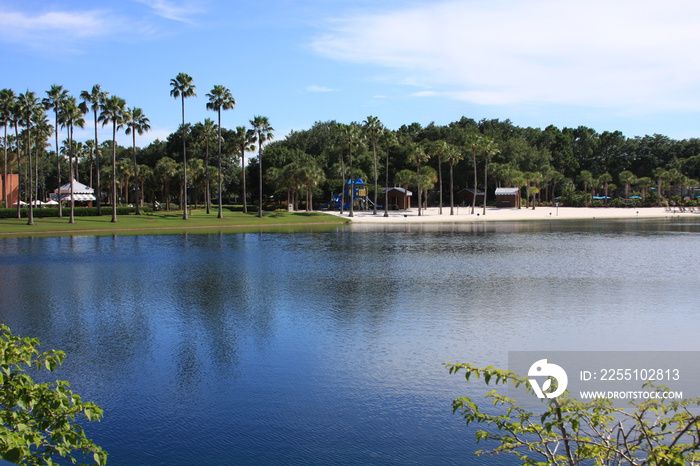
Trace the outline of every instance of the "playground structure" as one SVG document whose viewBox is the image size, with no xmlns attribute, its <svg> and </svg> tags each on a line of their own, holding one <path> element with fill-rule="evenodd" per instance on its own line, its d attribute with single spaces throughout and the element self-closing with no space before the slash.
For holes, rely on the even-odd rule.
<svg viewBox="0 0 700 466">
<path fill-rule="evenodd" d="M 369 199 L 364 181 L 360 178 L 352 180 L 352 178 L 345 183 L 342 195 L 333 193 L 331 201 L 321 206 L 320 209 L 336 210 L 341 210 L 341 205 L 343 210 L 349 210 L 352 202 L 354 210 L 372 210 L 375 204 Z"/>
</svg>

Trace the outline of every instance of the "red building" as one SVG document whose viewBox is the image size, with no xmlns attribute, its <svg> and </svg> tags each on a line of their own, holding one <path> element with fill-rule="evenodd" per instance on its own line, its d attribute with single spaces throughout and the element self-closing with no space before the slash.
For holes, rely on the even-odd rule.
<svg viewBox="0 0 700 466">
<path fill-rule="evenodd" d="M 16 205 L 19 199 L 19 176 L 16 174 L 6 174 L 7 187 L 4 186 L 2 178 L 0 176 L 0 196 L 4 196 L 7 195 L 7 199 L 5 203 L 4 202 L 4 207 L 12 207 Z"/>
</svg>

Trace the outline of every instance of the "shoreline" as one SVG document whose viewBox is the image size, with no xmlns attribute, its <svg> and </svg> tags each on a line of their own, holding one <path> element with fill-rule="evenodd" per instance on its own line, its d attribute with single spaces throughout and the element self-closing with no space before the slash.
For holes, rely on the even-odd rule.
<svg viewBox="0 0 700 466">
<path fill-rule="evenodd" d="M 455 207 L 454 215 L 450 215 L 450 206 L 442 207 L 442 214 L 439 214 L 439 207 L 432 207 L 422 210 L 422 215 L 418 216 L 418 209 L 414 208 L 404 211 L 389 211 L 389 217 L 384 217 L 384 210 L 378 210 L 376 216 L 370 211 L 355 211 L 353 217 L 349 217 L 346 210 L 341 217 L 348 219 L 353 223 L 397 223 L 401 224 L 420 223 L 440 223 L 502 221 L 528 221 L 535 220 L 542 221 L 551 219 L 566 220 L 607 219 L 633 219 L 637 218 L 652 219 L 691 217 L 700 218 L 700 212 L 670 212 L 664 207 L 621 208 L 617 207 L 553 207 L 545 206 L 534 209 L 526 209 L 486 207 L 486 215 L 483 215 L 483 207 L 477 207 L 474 214 L 471 214 L 471 206 L 465 207 Z M 331 215 L 341 216 L 339 212 L 326 212 Z"/>
</svg>

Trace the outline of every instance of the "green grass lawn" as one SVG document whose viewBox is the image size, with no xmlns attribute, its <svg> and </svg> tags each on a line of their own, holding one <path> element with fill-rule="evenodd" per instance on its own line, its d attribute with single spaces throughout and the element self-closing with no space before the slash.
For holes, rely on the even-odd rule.
<svg viewBox="0 0 700 466">
<path fill-rule="evenodd" d="M 259 218 L 257 213 L 248 213 L 225 211 L 223 219 L 218 219 L 216 208 L 208 216 L 204 210 L 192 210 L 188 220 L 182 220 L 182 211 L 161 212 L 139 215 L 130 215 L 118 216 L 117 223 L 111 223 L 111 212 L 104 212 L 104 215 L 97 217 L 75 217 L 75 223 L 71 225 L 65 211 L 63 218 L 50 217 L 40 218 L 40 210 L 35 210 L 34 219 L 35 225 L 27 225 L 27 219 L 0 219 L 0 237 L 25 237 L 71 235 L 75 234 L 92 235 L 132 234 L 162 234 L 188 231 L 199 232 L 218 232 L 222 230 L 239 231 L 259 231 L 261 227 L 275 229 L 274 227 L 306 225 L 333 225 L 348 223 L 347 219 L 316 212 L 265 212 L 263 218 Z"/>
</svg>

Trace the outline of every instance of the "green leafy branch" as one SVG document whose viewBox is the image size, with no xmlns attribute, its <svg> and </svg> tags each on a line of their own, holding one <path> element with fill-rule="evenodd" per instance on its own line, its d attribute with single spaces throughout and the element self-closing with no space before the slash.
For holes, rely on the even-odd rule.
<svg viewBox="0 0 700 466">
<path fill-rule="evenodd" d="M 59 380 L 53 383 L 36 383 L 26 371 L 30 369 L 54 371 L 65 360 L 65 353 L 54 350 L 38 353 L 39 339 L 13 335 L 7 326 L 0 324 L 0 457 L 14 463 L 30 465 L 52 465 L 57 457 L 67 458 L 74 465 L 82 459 L 92 458 L 93 464 L 104 465 L 107 461 L 107 453 L 89 439 L 78 421 L 83 418 L 89 421 L 100 421 L 104 411 L 95 403 L 83 401 L 79 395 L 72 392 L 68 382 Z"/>
<path fill-rule="evenodd" d="M 584 403 L 569 396 L 568 392 L 558 398 L 542 400 L 542 412 L 534 413 L 518 405 L 516 400 L 503 395 L 495 389 L 485 395 L 498 410 L 498 415 L 482 410 L 472 398 L 460 397 L 453 400 L 453 411 L 461 415 L 468 426 L 474 423 L 487 425 L 487 429 L 476 430 L 476 442 L 493 441 L 499 445 L 493 449 L 476 451 L 477 455 L 509 453 L 516 455 L 526 465 L 577 465 L 584 464 L 607 465 L 687 465 L 700 463 L 700 416 L 697 412 L 700 398 L 678 400 L 654 399 L 642 402 L 630 402 L 631 410 L 618 409 L 609 399 L 597 399 Z M 463 372 L 467 381 L 483 378 L 485 384 L 523 386 L 529 392 L 535 394 L 527 380 L 511 371 L 500 370 L 492 367 L 480 368 L 474 365 L 447 363 L 450 374 Z M 669 392 L 667 387 L 645 384 L 646 388 L 661 392 Z"/>
</svg>

